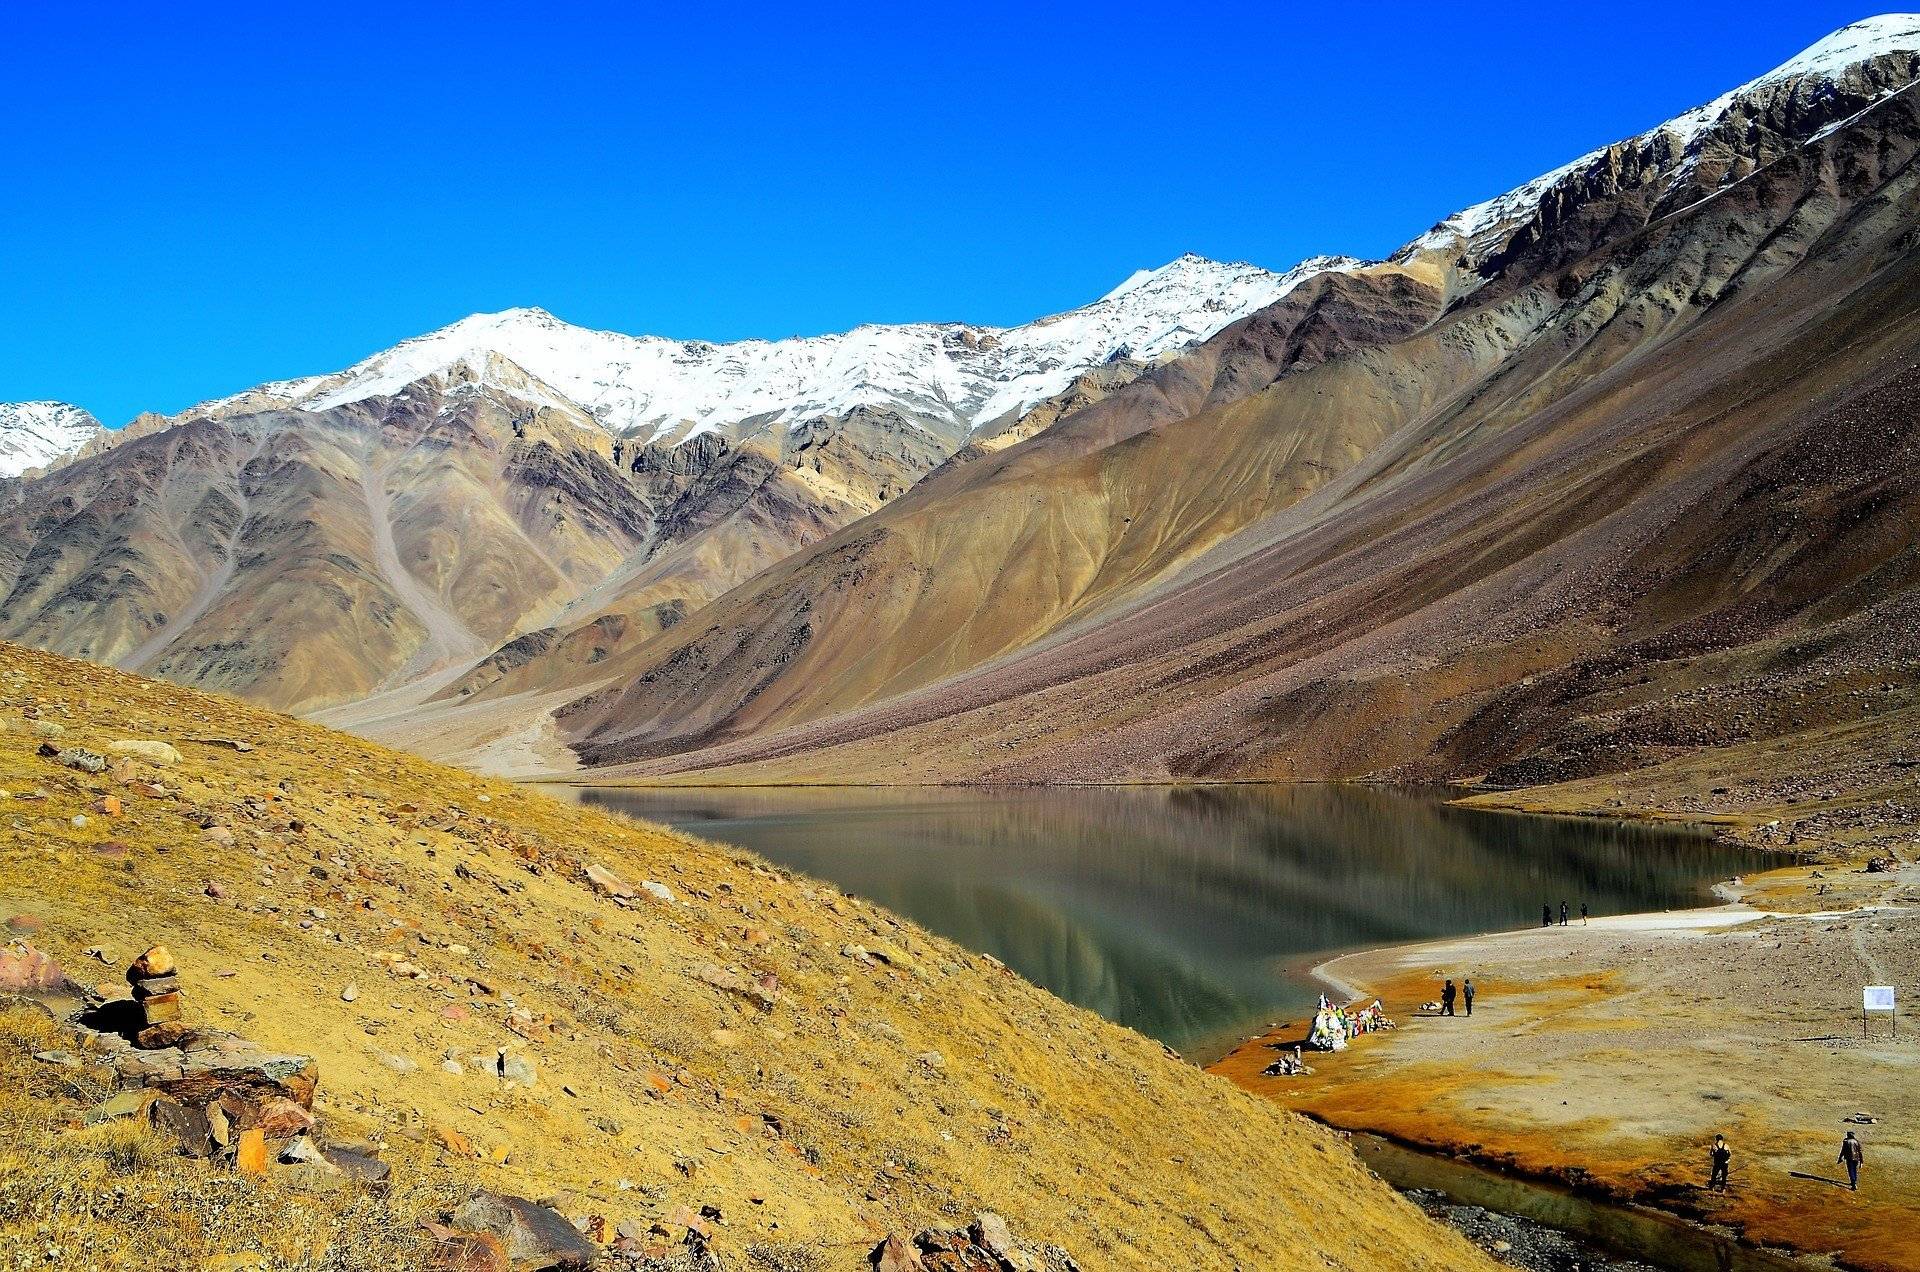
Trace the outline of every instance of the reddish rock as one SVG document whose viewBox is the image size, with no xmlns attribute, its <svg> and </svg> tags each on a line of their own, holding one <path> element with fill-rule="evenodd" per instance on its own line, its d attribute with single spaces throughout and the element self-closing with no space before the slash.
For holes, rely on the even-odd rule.
<svg viewBox="0 0 1920 1272">
<path fill-rule="evenodd" d="M 511 1272 L 511 1264 L 504 1243 L 492 1233 L 448 1232 L 436 1242 L 426 1264 L 434 1272 Z"/>
<path fill-rule="evenodd" d="M 192 1026 L 177 1020 L 151 1025 L 140 1030 L 135 1036 L 135 1045 L 144 1050 L 156 1050 L 187 1046 L 197 1039 L 198 1033 Z"/>
<path fill-rule="evenodd" d="M 888 1236 L 872 1253 L 870 1258 L 877 1272 L 924 1272 L 925 1266 L 918 1253 L 906 1240 L 897 1234 Z"/>
<path fill-rule="evenodd" d="M 90 805 L 90 810 L 97 814 L 110 817 L 116 817 L 122 814 L 122 803 L 117 795 L 105 795 L 93 801 Z"/>
<path fill-rule="evenodd" d="M 36 916 L 25 914 L 16 914 L 6 919 L 6 925 L 9 931 L 17 935 L 31 936 L 40 933 L 44 928 L 44 922 Z"/>
<path fill-rule="evenodd" d="M 29 945 L 23 944 L 13 948 L 0 948 L 0 992 L 48 993 L 61 991 L 71 984 L 65 972 L 52 956 Z"/>
<path fill-rule="evenodd" d="M 310 1111 L 292 1100 L 284 1097 L 270 1097 L 264 1100 L 235 1102 L 239 1107 L 228 1106 L 229 1113 L 235 1125 L 245 1128 L 258 1128 L 271 1140 L 287 1139 L 307 1133 L 316 1125 L 316 1119 Z"/>
</svg>

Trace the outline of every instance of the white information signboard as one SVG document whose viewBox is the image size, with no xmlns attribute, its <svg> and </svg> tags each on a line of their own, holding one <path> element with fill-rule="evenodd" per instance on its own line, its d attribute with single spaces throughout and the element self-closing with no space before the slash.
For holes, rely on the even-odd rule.
<svg viewBox="0 0 1920 1272">
<path fill-rule="evenodd" d="M 1897 1037 L 1897 1017 L 1895 995 L 1895 986 L 1864 986 L 1863 991 L 1863 1037 L 1866 1036 L 1871 1013 L 1878 1012 L 1886 1012 L 1892 1016 L 1893 1030 Z"/>
</svg>

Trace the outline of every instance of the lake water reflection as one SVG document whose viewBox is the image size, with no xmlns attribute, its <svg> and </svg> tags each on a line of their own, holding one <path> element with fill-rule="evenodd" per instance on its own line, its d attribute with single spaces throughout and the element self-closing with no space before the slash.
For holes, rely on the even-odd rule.
<svg viewBox="0 0 1920 1272">
<path fill-rule="evenodd" d="M 1204 1059 L 1257 1025 L 1301 1011 L 1319 992 L 1306 971 L 1319 957 L 1340 950 L 1539 923 L 1542 904 L 1587 902 L 1595 915 L 1694 906 L 1708 899 L 1712 883 L 1753 868 L 1756 858 L 1689 831 L 1613 821 L 1536 817 L 1458 809 L 1429 792 L 1334 785 L 1163 788 L 580 790 L 580 799 L 746 848 L 874 900 L 972 949 L 992 954 L 1054 993 Z"/>
</svg>

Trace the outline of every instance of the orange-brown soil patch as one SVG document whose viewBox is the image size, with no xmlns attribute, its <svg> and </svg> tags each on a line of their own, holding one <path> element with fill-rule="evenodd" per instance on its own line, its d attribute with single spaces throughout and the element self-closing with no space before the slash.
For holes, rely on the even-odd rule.
<svg viewBox="0 0 1920 1272">
<path fill-rule="evenodd" d="M 1832 1255 L 1839 1266 L 1897 1272 L 1920 1267 L 1920 1028 L 1896 1040 L 1883 1022 L 1862 1038 L 1860 984 L 1912 984 L 1920 966 L 1920 868 L 1878 873 L 1830 864 L 1770 872 L 1754 880 L 1753 895 L 1781 915 L 1729 911 L 1600 920 L 1590 926 L 1528 930 L 1348 956 L 1328 965 L 1328 975 L 1382 1001 L 1398 1029 L 1357 1039 L 1341 1054 L 1306 1053 L 1312 1076 L 1263 1078 L 1261 1070 L 1302 1031 L 1284 1028 L 1243 1045 L 1211 1068 L 1236 1083 L 1338 1127 L 1367 1131 L 1735 1228 L 1748 1240 Z M 1862 1112 L 1876 1121 L 1853 1126 L 1868 1147 L 1861 1192 L 1849 1193 L 1834 1158 L 1848 1118 Z M 1480 991 L 1473 1018 L 1422 1012 L 1445 978 L 1471 975 Z M 1732 1186 L 1726 1193 L 1704 1191 L 1707 1147 L 1714 1133 L 1726 1133 L 1735 1150 Z"/>
</svg>

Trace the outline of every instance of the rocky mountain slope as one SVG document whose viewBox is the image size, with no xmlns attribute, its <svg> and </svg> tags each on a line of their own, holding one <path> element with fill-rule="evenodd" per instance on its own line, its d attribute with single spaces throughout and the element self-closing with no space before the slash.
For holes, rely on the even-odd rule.
<svg viewBox="0 0 1920 1272">
<path fill-rule="evenodd" d="M 1324 259 L 1280 275 L 1186 259 L 1136 277 L 1091 307 L 1020 328 L 874 328 L 808 341 L 711 347 L 583 332 L 531 310 L 474 318 L 330 376 L 272 385 L 139 430 L 36 481 L 0 485 L 0 634 L 303 710 L 470 763 L 525 771 L 581 762 L 645 778 L 1024 781 L 1385 775 L 1528 783 L 1611 780 L 1739 743 L 1892 719 L 1911 684 L 1903 458 L 1910 441 L 1919 16 L 1891 15 L 1855 25 L 1713 101 L 1441 222 L 1382 263 Z"/>
<path fill-rule="evenodd" d="M 77 453 L 102 431 L 102 425 L 91 414 L 76 406 L 60 402 L 0 403 L 0 478 L 17 477 L 30 470 L 42 469 Z"/>
<path fill-rule="evenodd" d="M 364 1193 L 323 1171 L 251 1177 L 180 1159 L 120 1117 L 140 1105 L 88 1086 L 88 1064 L 32 1014 L 0 1009 L 0 1150 L 12 1187 L 0 1217 L 0 1245 L 79 1266 L 215 1266 L 236 1252 L 287 1267 L 393 1267 L 428 1240 L 420 1209 L 480 1186 L 547 1201 L 626 1254 L 607 1266 L 754 1269 L 861 1268 L 889 1235 L 961 1227 L 978 1211 L 993 1210 L 1030 1246 L 1056 1245 L 1083 1268 L 1460 1269 L 1491 1265 L 1367 1173 L 1339 1139 L 857 898 L 718 846 L 561 804 L 513 783 L 476 778 L 240 702 L 0 644 L 0 910 L 10 942 L 28 941 L 106 999 L 125 998 L 121 967 L 156 942 L 172 951 L 189 1027 L 243 1034 L 271 1052 L 317 1057 L 319 1133 L 353 1140 L 392 1165 L 391 1191 Z M 12 946 L 0 955 L 0 979 L 45 966 Z M 713 1263 L 689 1259 L 681 1240 L 701 1229 Z"/>
<path fill-rule="evenodd" d="M 532 680 L 571 687 L 579 669 L 659 633 L 722 592 L 893 498 L 979 435 L 984 446 L 1004 445 L 1339 262 L 1312 262 L 1284 275 L 1186 257 L 1133 278 L 1093 305 L 1013 329 L 953 326 L 868 327 L 840 336 L 721 346 L 583 331 L 535 310 L 477 316 L 330 375 L 266 386 L 171 417 L 144 415 L 125 429 L 74 439 L 70 457 L 43 479 L 0 488 L 0 635 L 196 684 L 230 688 L 284 709 L 312 711 L 405 687 L 431 693 L 439 676 L 465 673 L 455 691 L 487 685 L 539 654 L 553 654 Z M 311 609 L 310 622 L 277 623 L 292 605 Z"/>
<path fill-rule="evenodd" d="M 586 759 L 652 777 L 698 771 L 706 780 L 1149 780 L 1198 777 L 1478 777 L 1515 785 L 1614 775 L 1755 739 L 1792 740 L 1843 721 L 1893 728 L 1916 686 L 1908 452 L 1915 443 L 1920 113 L 1920 17 L 1890 17 L 1849 29 L 1736 93 L 1440 225 L 1382 266 L 1327 275 L 1032 440 L 925 482 L 910 495 L 741 588 L 624 660 L 606 688 L 561 715 Z M 1719 772 L 1712 807 L 1792 799 L 1781 763 L 1743 792 Z M 1843 767 L 1814 782 L 1853 782 Z"/>
</svg>

